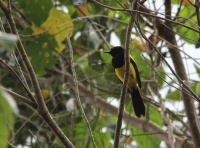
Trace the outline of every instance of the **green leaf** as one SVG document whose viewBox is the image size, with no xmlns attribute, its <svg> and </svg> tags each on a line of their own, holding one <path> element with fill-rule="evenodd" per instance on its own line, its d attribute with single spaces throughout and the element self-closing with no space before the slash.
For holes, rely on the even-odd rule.
<svg viewBox="0 0 200 148">
<path fill-rule="evenodd" d="M 104 8 L 98 5 L 95 5 L 91 3 L 89 3 L 87 4 L 88 8 L 88 12 L 93 15 L 94 14 L 99 14 L 100 12 L 100 15 L 102 11 L 103 13 Z"/>
<path fill-rule="evenodd" d="M 116 27 L 119 31 L 120 29 L 120 31 L 115 32 L 117 36 L 120 40 L 120 43 L 123 45 L 125 43 L 126 29 L 127 31 L 126 27 L 127 29 L 127 25 L 123 24 L 118 24 L 117 22 L 115 29 Z"/>
<path fill-rule="evenodd" d="M 172 0 L 172 4 L 179 4 L 181 3 L 177 0 Z"/>
<path fill-rule="evenodd" d="M 31 21 L 32 22 L 37 26 L 40 26 L 47 18 L 49 14 L 50 9 L 54 6 L 53 5 L 52 1 L 48 0 L 18 0 L 20 1 L 16 0 L 14 1 L 19 8 L 24 11 L 24 12 L 28 17 Z"/>
<path fill-rule="evenodd" d="M 181 95 L 179 94 L 181 94 L 180 90 L 177 90 L 173 91 L 169 90 L 167 95 L 166 98 L 177 101 L 180 101 L 181 97 Z M 194 83 L 191 85 L 191 89 L 195 92 L 195 90 L 197 94 L 197 90 L 198 88 L 197 89 L 198 85 L 197 87 L 198 83 Z"/>
<path fill-rule="evenodd" d="M 155 136 L 153 135 L 156 133 L 152 133 L 144 132 L 143 130 L 136 128 L 134 128 L 134 132 L 132 138 L 134 140 L 135 140 L 140 148 L 154 148 L 159 147 L 159 146 L 161 142 L 162 141 Z M 150 108 L 150 120 L 161 126 L 162 126 L 162 120 L 158 112 L 151 107 Z"/>
<path fill-rule="evenodd" d="M 114 0 L 103 1 L 105 5 L 108 5 L 112 7 L 118 7 L 118 8 L 122 6 L 120 4 L 124 5 L 127 4 L 127 1 L 124 1 L 124 0 L 119 0 L 119 3 Z M 120 3 L 120 4 L 119 4 Z"/>
<path fill-rule="evenodd" d="M 141 53 L 139 50 L 136 50 L 131 48 L 130 53 L 134 59 L 137 65 L 138 69 L 139 70 L 141 79 L 145 76 L 145 77 L 149 77 L 150 75 L 150 71 L 151 71 L 150 67 L 146 61 L 142 58 Z"/>
<path fill-rule="evenodd" d="M 9 137 L 10 130 L 12 130 L 14 123 L 14 119 L 13 110 L 16 113 L 18 113 L 18 110 L 14 100 L 13 101 L 12 97 L 5 92 L 0 89 L 0 132 L 1 130 L 0 135 L 1 139 L 0 140 L 0 147 L 2 148 L 6 148 L 7 146 L 7 141 Z"/>
<path fill-rule="evenodd" d="M 180 97 L 180 91 L 178 90 L 176 90 L 172 92 L 169 91 L 166 97 L 167 98 L 171 100 L 178 100 L 176 101 L 180 100 L 181 95 Z"/>
<path fill-rule="evenodd" d="M 24 45 L 27 52 L 29 58 L 35 70 L 37 75 L 43 75 L 47 72 L 45 72 L 45 68 L 52 68 L 57 61 L 58 60 L 54 57 L 56 56 L 54 49 L 59 46 L 57 46 L 57 43 L 54 37 L 54 36 L 48 34 L 44 34 L 39 36 L 33 37 L 31 37 L 31 40 L 27 41 L 26 41 Z"/>
<path fill-rule="evenodd" d="M 112 56 L 110 54 L 106 53 L 103 53 L 108 50 L 104 50 L 103 52 L 100 52 L 101 57 L 106 64 L 110 65 L 112 61 Z"/>
<path fill-rule="evenodd" d="M 94 139 L 97 146 L 97 147 L 108 148 L 110 144 L 110 134 L 107 132 L 102 132 L 102 128 L 104 127 L 105 123 L 103 123 L 103 119 L 100 118 L 96 120 L 98 121 L 92 120 L 90 121 L 90 125 L 92 129 Z M 77 148 L 82 147 L 93 148 L 92 142 L 89 135 L 87 126 L 85 120 L 82 118 L 81 122 L 74 124 L 75 128 L 75 135 L 74 140 L 76 141 L 75 145 Z M 64 133 L 67 135 L 69 135 L 68 137 L 70 137 L 70 135 L 71 132 L 69 128 L 63 128 Z M 69 140 L 73 141 L 71 136 L 71 139 Z M 58 143 L 60 143 L 59 141 Z M 61 147 L 61 144 L 60 145 Z"/>
<path fill-rule="evenodd" d="M 162 86 L 165 82 L 163 81 L 163 79 L 165 80 L 166 76 L 165 72 L 162 66 L 159 67 L 157 72 L 159 74 L 159 76 L 156 75 L 159 85 Z M 162 77 L 160 78 L 160 77 Z M 160 77 L 159 77 L 160 76 Z M 161 79 L 162 78 L 162 79 Z"/>
<path fill-rule="evenodd" d="M 200 95 L 200 83 L 197 83 L 196 86 L 196 93 L 199 97 Z"/>
<path fill-rule="evenodd" d="M 99 52 L 95 52 L 93 55 L 89 56 L 88 60 L 89 58 L 89 63 L 90 69 L 91 67 L 94 71 L 95 70 L 99 72 L 103 70 L 103 68 L 104 64 Z"/>
<path fill-rule="evenodd" d="M 200 77 L 200 69 L 199 65 L 195 64 L 194 65 L 194 66 L 199 77 Z"/>
<path fill-rule="evenodd" d="M 161 142 L 162 141 L 153 135 L 156 133 L 149 134 L 151 133 L 145 132 L 140 129 L 135 128 L 134 131 L 134 136 L 131 138 L 136 141 L 139 148 L 152 148 L 159 147 L 159 146 Z"/>
<path fill-rule="evenodd" d="M 196 44 L 195 40 L 196 41 L 198 39 L 199 35 L 198 33 L 192 30 L 181 26 L 177 26 L 176 29 L 179 33 L 179 34 L 183 36 L 182 39 L 191 44 Z M 193 13 L 194 11 L 195 13 L 195 7 L 191 6 L 186 6 L 182 9 L 181 10 L 179 14 L 180 16 L 185 18 L 186 17 L 187 17 Z M 194 28 L 194 24 L 197 23 L 197 19 L 196 16 L 192 16 L 194 17 L 190 18 L 190 22 L 189 20 L 185 21 L 185 23 L 184 24 L 192 28 Z M 183 19 L 182 17 L 181 19 Z"/>
<path fill-rule="evenodd" d="M 1 46 L 6 49 L 6 50 L 11 51 L 13 50 L 17 40 L 18 39 L 16 35 L 12 34 L 6 34 L 2 32 L 0 32 L 0 46 Z"/>
<path fill-rule="evenodd" d="M 161 127 L 162 125 L 162 120 L 160 116 L 160 115 L 157 110 L 156 110 L 152 107 L 150 107 L 150 120 L 152 121 Z"/>
</svg>

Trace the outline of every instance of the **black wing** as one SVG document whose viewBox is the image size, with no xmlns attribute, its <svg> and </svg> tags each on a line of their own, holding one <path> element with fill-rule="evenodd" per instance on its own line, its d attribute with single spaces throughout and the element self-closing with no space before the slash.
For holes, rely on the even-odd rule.
<svg viewBox="0 0 200 148">
<path fill-rule="evenodd" d="M 133 66 L 135 70 L 136 74 L 136 76 L 138 83 L 140 90 L 141 88 L 141 82 L 139 72 L 136 64 L 130 55 L 130 62 Z"/>
</svg>

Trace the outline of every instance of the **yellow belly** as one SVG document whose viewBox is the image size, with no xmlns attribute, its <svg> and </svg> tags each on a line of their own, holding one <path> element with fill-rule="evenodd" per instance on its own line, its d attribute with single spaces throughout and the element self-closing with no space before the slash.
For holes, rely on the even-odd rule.
<svg viewBox="0 0 200 148">
<path fill-rule="evenodd" d="M 134 88 L 135 88 L 136 90 L 137 86 L 138 81 L 137 83 L 136 73 L 133 66 L 132 65 L 131 63 L 130 68 L 130 74 L 128 84 L 128 88 L 131 93 Z M 124 67 L 126 66 L 123 66 L 119 68 L 115 68 L 115 70 L 117 77 L 122 81 L 120 82 L 124 82 L 124 78 L 125 68 Z"/>
</svg>

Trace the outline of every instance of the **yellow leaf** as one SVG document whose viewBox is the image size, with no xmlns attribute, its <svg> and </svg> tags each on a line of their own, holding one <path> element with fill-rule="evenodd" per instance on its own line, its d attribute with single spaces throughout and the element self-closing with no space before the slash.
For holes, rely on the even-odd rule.
<svg viewBox="0 0 200 148">
<path fill-rule="evenodd" d="M 57 10 L 56 8 L 52 8 L 49 14 L 49 16 L 45 22 L 39 27 L 33 24 L 32 27 L 33 32 L 34 30 L 34 34 L 36 34 L 46 32 L 50 34 L 51 34 L 55 35 L 55 39 L 57 42 L 58 46 L 55 50 L 60 53 L 65 47 L 65 45 L 61 42 L 67 38 L 68 34 L 68 28 L 71 28 L 71 36 L 73 33 L 73 29 L 74 29 L 72 21 L 71 23 L 71 18 L 69 14 L 64 12 L 63 10 Z"/>
<path fill-rule="evenodd" d="M 50 91 L 47 89 L 43 89 L 42 92 L 43 98 L 46 99 L 50 96 Z"/>
<path fill-rule="evenodd" d="M 103 115 L 104 113 L 103 109 L 102 111 L 101 109 L 99 112 L 100 115 Z"/>
</svg>

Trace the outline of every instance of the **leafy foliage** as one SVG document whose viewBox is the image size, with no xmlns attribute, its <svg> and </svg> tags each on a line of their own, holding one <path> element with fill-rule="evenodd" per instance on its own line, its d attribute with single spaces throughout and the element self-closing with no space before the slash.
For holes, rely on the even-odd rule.
<svg viewBox="0 0 200 148">
<path fill-rule="evenodd" d="M 55 53 L 55 51 L 53 48 L 53 47 L 55 48 L 57 44 L 57 43 L 53 36 L 49 35 L 45 33 L 45 34 L 39 36 L 31 37 L 31 40 L 26 42 L 25 47 L 30 60 L 34 67 L 38 75 L 42 75 L 46 73 L 45 70 L 45 68 L 52 68 L 55 64 L 57 61 Z"/>
<path fill-rule="evenodd" d="M 17 110 L 16 105 L 12 97 L 6 93 L 4 91 L 0 90 L 0 120 L 1 118 L 0 123 L 0 132 L 1 130 L 0 135 L 1 136 L 0 143 L 0 147 L 7 147 L 8 143 L 7 145 L 7 140 L 10 134 L 10 131 L 13 130 L 14 121 L 14 117 L 13 110 L 16 114 L 18 112 L 18 108 Z"/>
<path fill-rule="evenodd" d="M 155 136 L 155 135 L 160 133 L 149 133 L 142 130 L 133 126 L 131 126 L 130 129 L 130 131 L 132 131 L 131 137 L 132 141 L 136 141 L 137 145 L 137 146 L 142 147 L 153 147 L 151 148 L 155 147 L 159 147 L 159 146 L 161 142 L 162 141 Z M 154 109 L 151 106 L 150 109 L 150 120 L 159 125 L 160 126 L 162 126 L 161 118 L 159 113 Z"/>
<path fill-rule="evenodd" d="M 181 35 L 182 35 L 184 40 L 189 43 L 194 44 L 195 44 L 195 42 L 198 37 L 198 33 L 194 31 L 184 27 L 177 26 L 177 30 L 180 34 Z M 196 9 L 192 6 L 188 6 L 186 7 L 185 7 L 181 10 L 179 14 L 180 14 L 180 17 L 188 16 L 192 14 L 195 10 Z M 189 19 L 191 20 L 188 20 L 184 21 L 184 24 L 192 28 L 196 28 L 197 26 L 196 27 L 195 22 L 197 22 L 196 16 L 194 16 Z"/>
<path fill-rule="evenodd" d="M 114 11 L 98 5 L 88 2 L 81 6 L 74 6 L 72 0 L 40 1 L 12 0 L 12 13 L 14 18 L 24 47 L 38 77 L 39 84 L 41 88 L 44 100 L 50 112 L 57 124 L 74 145 L 78 148 L 92 148 L 93 146 L 88 131 L 87 126 L 79 110 L 75 97 L 77 92 L 70 88 L 74 84 L 70 84 L 68 74 L 71 74 L 71 60 L 69 46 L 65 41 L 69 36 L 69 28 L 71 31 L 70 38 L 72 45 L 74 57 L 74 66 L 76 70 L 78 83 L 81 84 L 92 93 L 87 96 L 80 94 L 83 108 L 90 124 L 97 147 L 103 147 L 107 148 L 112 147 L 117 118 L 104 110 L 98 109 L 92 103 L 87 100 L 88 96 L 95 98 L 97 96 L 114 105 L 118 104 L 121 91 L 121 84 L 115 74 L 111 64 L 112 56 L 103 52 L 118 44 L 124 47 L 126 36 L 126 32 L 130 16 L 128 12 L 120 11 Z M 14 118 L 11 108 L 2 92 L 0 92 L 0 130 L 3 138 L 0 141 L 0 147 L 6 147 L 8 141 L 15 146 L 26 146 L 34 148 L 41 147 L 64 147 L 60 141 L 51 131 L 42 119 L 38 115 L 34 109 L 20 101 L 16 101 L 19 111 L 19 116 Z M 132 42 L 130 46 L 130 52 L 138 66 L 142 82 L 142 88 L 140 91 L 145 101 L 145 106 L 149 108 L 149 117 L 143 117 L 142 120 L 150 121 L 162 129 L 165 123 L 161 116 L 162 112 L 159 99 L 163 99 L 164 104 L 171 102 L 176 103 L 181 101 L 180 91 L 176 89 L 171 89 L 170 85 L 174 85 L 174 82 L 169 82 L 167 77 L 166 68 L 162 64 L 162 59 L 157 62 L 159 55 L 154 51 L 139 51 Z M 122 135 L 120 141 L 121 146 L 132 147 L 134 144 L 141 148 L 160 147 L 161 141 L 156 133 L 149 133 L 132 125 L 127 123 L 123 123 Z M 23 88 L 10 71 L 1 65 L 0 78 L 2 87 L 8 88 L 17 93 L 29 99 Z M 15 72 L 22 78 L 15 60 L 10 54 L 10 50 L 14 47 L 15 40 L 4 41 L 0 34 L 0 52 L 1 58 L 5 59 L 12 67 Z M 175 21 L 180 21 L 189 27 L 198 29 L 195 23 L 197 22 L 196 15 L 189 17 L 195 10 L 195 8 L 184 2 Z M 199 35 L 197 32 L 174 23 L 174 30 L 180 38 L 177 42 L 182 44 L 184 42 L 195 45 Z M 137 19 L 142 31 L 147 37 L 156 35 L 154 20 L 139 14 Z M 22 60 L 16 49 L 16 56 L 31 92 L 34 91 L 28 75 Z M 111 7 L 117 8 L 121 8 L 127 2 L 120 0 L 118 4 L 115 0 L 107 1 L 99 0 L 98 2 Z M 183 109 L 180 116 L 179 112 L 174 113 L 178 116 L 173 116 L 168 112 L 163 114 L 169 114 L 169 119 L 173 125 L 180 120 L 186 119 L 182 115 Z M 125 110 L 134 116 L 131 99 L 127 96 L 125 106 Z M 164 43 L 168 44 L 162 37 L 158 36 L 161 40 L 156 46 L 164 56 L 163 48 L 168 54 Z M 192 90 L 198 95 L 200 95 L 200 83 L 197 81 L 193 81 Z M 189 131 L 183 126 L 176 126 L 183 132 L 181 136 L 190 137 Z M 134 25 L 132 32 L 137 37 L 142 37 Z M 194 66 L 197 74 L 200 78 L 200 69 L 198 64 Z M 164 88 L 168 92 L 165 97 L 160 90 Z M 5 27 L 5 31 L 9 32 L 7 22 L 3 21 Z M 173 6 L 181 5 L 179 1 L 173 1 Z M 161 9 L 155 10 L 161 14 L 164 6 L 162 4 Z M 139 45 L 146 49 L 146 41 Z M 160 77 L 155 74 L 153 70 L 156 70 Z M 167 89 L 166 84 L 163 80 L 168 82 Z M 172 57 L 163 56 L 167 59 Z M 151 63 L 158 63 L 156 66 Z M 184 18 L 189 18 L 185 22 Z M 116 43 L 119 38 L 120 43 Z M 178 135 L 174 131 L 173 135 Z M 145 58 L 141 57 L 142 53 Z"/>
<path fill-rule="evenodd" d="M 37 0 L 31 1 L 22 0 L 18 1 L 13 1 L 16 2 L 17 6 L 27 15 L 31 22 L 35 24 L 36 26 L 40 26 L 44 21 L 45 20 L 46 20 L 49 15 L 49 13 L 50 9 L 54 6 L 53 5 L 51 1 L 43 1 Z"/>
</svg>

